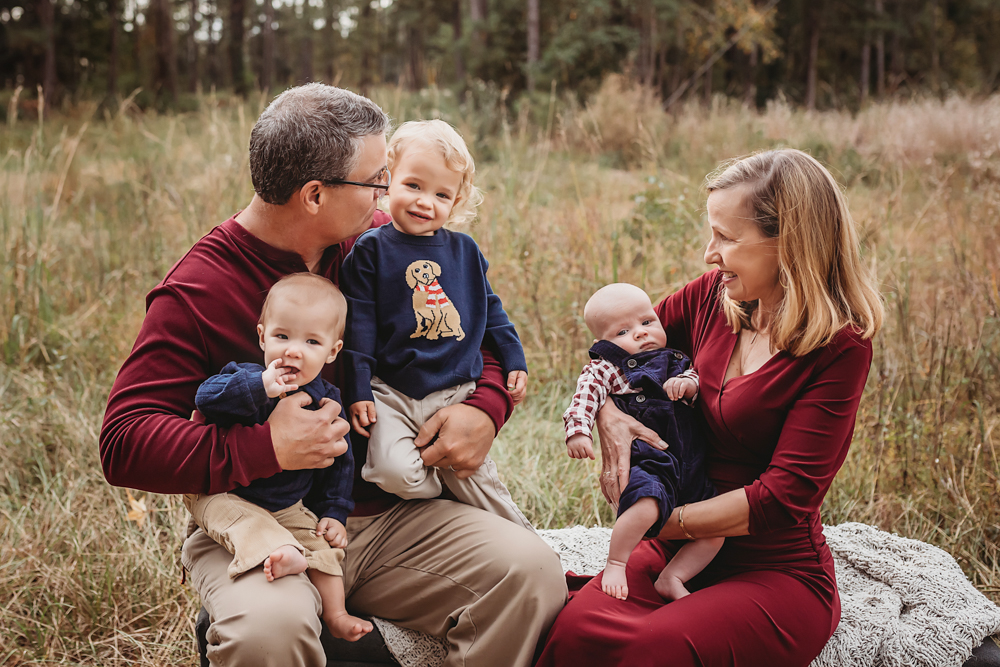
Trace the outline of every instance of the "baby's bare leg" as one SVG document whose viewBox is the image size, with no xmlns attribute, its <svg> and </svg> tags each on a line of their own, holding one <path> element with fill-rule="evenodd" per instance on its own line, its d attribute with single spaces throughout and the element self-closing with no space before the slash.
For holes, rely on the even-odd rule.
<svg viewBox="0 0 1000 667">
<path fill-rule="evenodd" d="M 307 573 L 311 581 L 318 591 L 322 602 L 322 617 L 331 633 L 336 637 L 353 642 L 372 631 L 373 627 L 372 623 L 363 619 L 352 616 L 346 610 L 343 577 L 327 574 L 310 568 Z"/>
<path fill-rule="evenodd" d="M 684 584 L 704 569 L 718 553 L 724 541 L 723 537 L 699 539 L 689 542 L 679 549 L 675 556 L 669 561 L 655 583 L 655 589 L 665 600 L 677 600 L 689 594 Z"/>
<path fill-rule="evenodd" d="M 608 595 L 623 600 L 627 598 L 628 590 L 626 575 L 626 564 L 632 552 L 642 539 L 647 531 L 659 518 L 659 506 L 655 499 L 648 497 L 641 498 L 617 519 L 612 533 L 607 562 L 602 581 L 602 591 Z"/>
</svg>

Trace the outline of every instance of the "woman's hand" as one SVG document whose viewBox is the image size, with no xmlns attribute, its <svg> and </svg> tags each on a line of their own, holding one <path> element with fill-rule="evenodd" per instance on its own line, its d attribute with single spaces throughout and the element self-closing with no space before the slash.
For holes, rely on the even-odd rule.
<svg viewBox="0 0 1000 667">
<path fill-rule="evenodd" d="M 668 445 L 662 441 L 656 432 L 642 425 L 639 421 L 617 409 L 612 400 L 606 400 L 597 417 L 597 424 L 602 454 L 602 472 L 600 478 L 601 490 L 609 504 L 617 511 L 621 491 L 626 487 L 629 479 L 631 443 L 638 438 L 658 449 L 666 449 Z"/>
</svg>

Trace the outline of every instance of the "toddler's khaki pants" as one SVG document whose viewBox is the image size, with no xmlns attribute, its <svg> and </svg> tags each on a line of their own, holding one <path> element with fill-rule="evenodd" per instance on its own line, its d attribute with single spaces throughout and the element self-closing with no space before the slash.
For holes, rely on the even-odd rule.
<svg viewBox="0 0 1000 667">
<path fill-rule="evenodd" d="M 535 530 L 514 502 L 508 490 L 499 477 L 495 463 L 488 457 L 470 478 L 460 479 L 453 470 L 430 468 L 424 465 L 419 449 L 414 445 L 415 437 L 426 420 L 443 407 L 463 402 L 476 388 L 475 381 L 431 393 L 422 399 L 414 399 L 374 377 L 371 385 L 376 407 L 376 422 L 371 426 L 366 463 L 360 472 L 365 480 L 374 483 L 384 490 L 405 499 L 429 499 L 439 497 L 443 483 L 459 501 L 505 518 L 530 530 Z"/>
<path fill-rule="evenodd" d="M 190 494 L 184 496 L 184 502 L 198 526 L 209 536 L 234 556 L 228 568 L 228 577 L 233 578 L 262 564 L 267 557 L 281 546 L 290 545 L 302 552 L 310 568 L 335 576 L 343 576 L 342 563 L 345 550 L 331 547 L 325 538 L 315 534 L 318 518 L 299 501 L 290 507 L 275 512 L 271 512 L 233 494 L 221 493 L 212 495 Z"/>
</svg>

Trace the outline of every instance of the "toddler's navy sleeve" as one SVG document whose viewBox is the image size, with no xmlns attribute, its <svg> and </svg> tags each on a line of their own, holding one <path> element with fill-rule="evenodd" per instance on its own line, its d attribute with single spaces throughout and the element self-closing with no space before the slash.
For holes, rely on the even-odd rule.
<svg viewBox="0 0 1000 667">
<path fill-rule="evenodd" d="M 220 373 L 205 380 L 198 388 L 195 399 L 195 405 L 211 424 L 230 417 L 252 417 L 269 402 L 261 376 L 265 368 L 257 364 L 228 362 Z"/>
<path fill-rule="evenodd" d="M 499 356 L 501 364 L 505 373 L 518 370 L 527 371 L 526 361 L 523 349 L 514 325 L 510 321 L 503 307 L 501 300 L 493 291 L 487 278 L 488 262 L 483 255 L 479 252 L 480 263 L 487 296 L 487 318 L 485 336 L 491 339 Z"/>
</svg>

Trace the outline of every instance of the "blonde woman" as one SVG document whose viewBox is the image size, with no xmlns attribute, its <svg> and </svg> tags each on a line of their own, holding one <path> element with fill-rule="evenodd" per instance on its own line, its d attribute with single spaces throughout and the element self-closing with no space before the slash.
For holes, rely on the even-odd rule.
<svg viewBox="0 0 1000 667">
<path fill-rule="evenodd" d="M 698 405 L 707 426 L 708 472 L 720 495 L 675 509 L 657 539 L 639 544 L 628 563 L 629 598 L 623 602 L 602 594 L 600 575 L 574 594 L 550 633 L 540 665 L 764 665 L 808 665 L 824 646 L 839 622 L 840 608 L 832 558 L 821 531 L 819 507 L 847 453 L 872 357 L 872 338 L 882 325 L 883 308 L 873 275 L 860 260 L 858 236 L 841 190 L 828 171 L 813 158 L 797 150 L 775 150 L 737 160 L 709 176 L 707 208 L 711 234 L 704 261 L 717 267 L 661 302 L 656 309 L 672 345 L 690 355 L 701 382 Z M 636 437 L 655 444 L 657 436 L 607 402 L 598 419 L 603 451 L 602 490 L 613 501 L 627 482 L 630 444 Z M 689 584 L 692 594 L 668 604 L 655 592 L 656 579 L 683 539 L 727 537 L 719 556 Z"/>
</svg>

